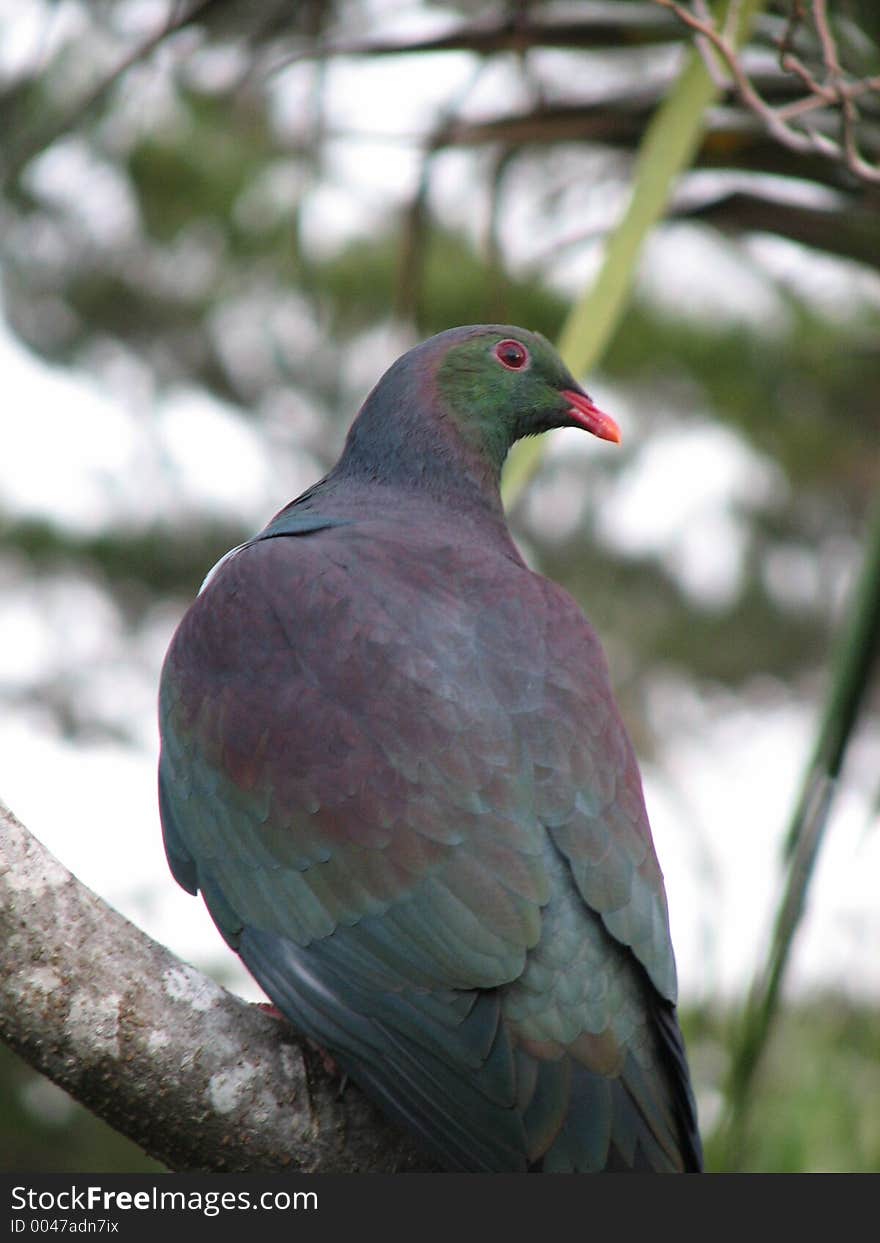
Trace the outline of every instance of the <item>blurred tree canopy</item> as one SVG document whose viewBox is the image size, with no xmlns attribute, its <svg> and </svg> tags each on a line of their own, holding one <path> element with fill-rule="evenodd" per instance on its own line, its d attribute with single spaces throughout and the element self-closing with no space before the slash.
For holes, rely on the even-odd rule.
<svg viewBox="0 0 880 1243">
<path fill-rule="evenodd" d="M 418 337 L 459 323 L 518 322 L 555 339 L 620 213 L 645 125 L 674 83 L 693 35 L 669 5 L 649 0 L 432 4 L 352 0 L 190 0 L 33 0 L 1 9 L 0 281 L 7 328 L 42 360 L 97 380 L 126 403 L 146 443 L 158 437 L 156 411 L 170 394 L 205 392 L 265 438 L 280 481 L 257 523 L 332 463 L 360 399 L 395 355 Z M 880 483 L 880 184 L 840 159 L 780 143 L 728 81 L 708 115 L 697 155 L 649 246 L 631 305 L 591 381 L 624 424 L 624 448 L 614 455 L 547 453 L 540 476 L 514 506 L 511 521 L 530 559 L 581 599 L 609 651 L 624 712 L 641 751 L 662 745 L 669 722 L 649 705 L 658 677 L 711 693 L 816 700 Z M 8 588 L 81 579 L 100 593 L 122 627 L 143 638 L 161 609 L 182 609 L 217 556 L 250 532 L 249 519 L 177 494 L 83 528 L 13 504 L 0 466 L 0 562 Z M 843 143 L 848 124 L 867 167 L 880 163 L 880 9 L 868 0 L 829 4 L 841 82 L 868 84 L 809 113 L 817 134 Z M 782 0 L 760 6 L 741 64 L 767 106 L 796 117 L 805 79 L 783 64 L 784 48 L 821 84 L 824 47 L 806 2 Z M 126 724 L 82 691 L 91 670 L 74 662 L 0 689 L 7 706 L 39 702 L 73 735 L 126 732 Z M 678 475 L 703 471 L 706 445 L 728 447 L 738 467 L 692 544 L 664 535 Z M 620 496 L 668 461 L 671 493 L 652 491 L 657 532 L 629 534 Z M 32 413 L 18 406 L 3 413 L 3 439 Z"/>
<path fill-rule="evenodd" d="M 429 34 L 401 35 L 400 6 L 364 3 L 146 4 L 107 0 L 94 5 L 27 5 L 44 34 L 1 80 L 5 143 L 0 245 L 5 313 L 11 329 L 41 357 L 109 378 L 130 368 L 153 397 L 169 387 L 199 385 L 258 424 L 277 420 L 285 393 L 308 427 L 296 440 L 322 468 L 331 461 L 365 386 L 361 349 L 393 318 L 409 338 L 468 321 L 522 322 L 554 338 L 580 280 L 626 187 L 630 160 L 648 118 L 669 87 L 690 32 L 658 5 L 622 0 L 612 4 L 411 5 Z M 701 244 L 695 262 L 710 264 L 714 247 L 763 286 L 774 313 L 725 315 L 725 289 L 715 288 L 712 315 L 705 284 L 644 282 L 602 365 L 602 379 L 623 391 L 639 430 L 613 462 L 580 466 L 591 475 L 620 473 L 657 438 L 708 419 L 726 425 L 772 469 L 772 484 L 740 503 L 745 540 L 739 571 L 723 599 L 703 600 L 682 582 L 673 557 L 623 551 L 594 533 L 602 479 L 582 484 L 581 511 L 564 535 L 543 533 L 534 504 L 521 504 L 515 517 L 537 560 L 570 585 L 638 670 L 664 662 L 687 674 L 736 684 L 767 668 L 786 678 L 809 674 L 824 662 L 833 612 L 877 482 L 880 372 L 876 298 L 818 298 L 798 276 L 808 251 L 844 259 L 856 284 L 880 266 L 879 186 L 861 184 L 835 161 L 799 156 L 774 143 L 729 90 L 710 115 L 694 171 L 683 180 L 655 249 Z M 127 612 L 146 606 L 156 592 L 191 593 L 211 556 L 242 531 L 188 517 L 169 531 L 163 518 L 146 530 L 114 526 L 88 538 L 15 513 L 5 515 L 3 541 L 45 574 L 64 561 L 95 573 Z M 377 93 L 394 61 L 455 58 L 459 79 L 435 114 L 391 136 L 405 151 L 410 184 L 347 224 L 335 245 L 321 228 L 353 144 L 377 141 L 352 112 L 343 126 L 333 99 L 334 73 L 368 71 L 359 89 Z M 769 56 L 790 5 L 768 5 L 749 48 L 766 98 L 794 99 L 800 85 Z M 844 3 L 838 21 L 869 72 L 878 70 L 875 8 Z M 880 107 L 876 95 L 864 107 L 865 149 L 880 153 Z M 442 190 L 445 160 L 469 186 L 467 205 Z"/>
</svg>

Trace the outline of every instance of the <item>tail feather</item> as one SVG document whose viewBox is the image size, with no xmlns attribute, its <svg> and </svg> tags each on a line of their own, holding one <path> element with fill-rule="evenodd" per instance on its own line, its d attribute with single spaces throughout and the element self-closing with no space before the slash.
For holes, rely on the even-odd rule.
<svg viewBox="0 0 880 1243">
<path fill-rule="evenodd" d="M 631 1050 L 616 1074 L 588 1068 L 569 1051 L 547 1058 L 516 1043 L 496 990 L 457 993 L 445 1006 L 443 992 L 424 997 L 420 992 L 362 996 L 355 980 L 342 988 L 331 955 L 324 957 L 320 942 L 306 950 L 271 934 L 245 927 L 238 948 L 245 963 L 285 1016 L 300 1030 L 331 1050 L 340 1064 L 380 1106 L 419 1137 L 446 1169 L 476 1172 L 588 1172 L 619 1170 L 681 1171 L 701 1169 L 701 1154 L 680 1032 L 671 1007 L 658 1003 L 654 1057 L 642 1067 Z"/>
</svg>

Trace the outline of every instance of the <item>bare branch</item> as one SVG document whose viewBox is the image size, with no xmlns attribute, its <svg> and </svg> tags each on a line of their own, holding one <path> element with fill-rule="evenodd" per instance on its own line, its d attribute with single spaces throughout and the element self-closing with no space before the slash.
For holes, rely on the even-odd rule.
<svg viewBox="0 0 880 1243">
<path fill-rule="evenodd" d="M 277 72 L 301 60 L 344 56 L 371 57 L 466 51 L 485 57 L 501 52 L 521 53 L 533 48 L 602 49 L 628 42 L 644 45 L 671 42 L 676 34 L 675 24 L 654 13 L 647 6 L 625 6 L 612 19 L 603 11 L 587 12 L 575 20 L 532 16 L 525 12 L 511 16 L 506 14 L 498 20 L 462 24 L 441 35 L 417 40 L 370 38 L 312 44 L 282 58 L 273 64 L 269 72 Z"/>
<path fill-rule="evenodd" d="M 696 43 L 714 79 L 722 66 L 729 75 L 741 100 L 780 144 L 800 154 L 816 153 L 835 161 L 863 182 L 880 185 L 880 156 L 870 159 L 864 154 L 865 136 L 859 133 L 860 114 L 857 100 L 880 91 L 880 77 L 856 77 L 848 74 L 841 62 L 837 43 L 828 17 L 827 0 L 812 0 L 810 7 L 799 0 L 793 0 L 786 28 L 778 43 L 781 69 L 798 79 L 807 93 L 801 100 L 773 107 L 757 88 L 733 39 L 737 4 L 731 3 L 722 29 L 702 0 L 693 0 L 691 7 L 676 0 L 653 0 L 657 5 L 670 11 L 694 33 Z M 796 32 L 809 24 L 808 6 L 812 17 L 812 26 L 821 61 L 821 75 L 809 67 L 792 49 Z M 836 122 L 840 138 L 831 136 Z"/>
<path fill-rule="evenodd" d="M 434 1168 L 350 1083 L 339 1098 L 339 1083 L 285 1023 L 236 998 L 146 936 L 75 879 L 0 803 L 0 1037 L 28 1062 L 170 1169 L 222 1172 L 397 1172 Z"/>
</svg>

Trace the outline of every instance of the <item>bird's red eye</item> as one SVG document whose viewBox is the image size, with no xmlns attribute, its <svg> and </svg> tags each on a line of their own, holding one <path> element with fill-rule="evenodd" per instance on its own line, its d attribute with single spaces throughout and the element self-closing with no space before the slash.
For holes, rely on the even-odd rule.
<svg viewBox="0 0 880 1243">
<path fill-rule="evenodd" d="M 495 346 L 494 353 L 498 361 L 507 369 L 516 370 L 522 369 L 529 362 L 529 354 L 527 350 L 519 341 L 508 339 L 502 341 Z"/>
</svg>

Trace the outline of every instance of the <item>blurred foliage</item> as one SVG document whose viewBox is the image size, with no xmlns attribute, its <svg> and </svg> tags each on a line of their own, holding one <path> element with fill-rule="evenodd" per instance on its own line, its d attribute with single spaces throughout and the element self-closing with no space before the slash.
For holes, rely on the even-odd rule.
<svg viewBox="0 0 880 1243">
<path fill-rule="evenodd" d="M 880 1091 L 880 1036 L 875 1012 L 835 996 L 788 1007 L 781 1013 L 775 1034 L 758 1076 L 744 1138 L 744 1155 L 738 1168 L 744 1172 L 868 1173 L 880 1170 L 880 1116 L 865 1103 L 876 1100 Z M 716 1013 L 685 1013 L 684 1024 L 698 1091 L 711 1081 L 710 1068 L 723 1066 L 730 1033 Z M 707 1170 L 719 1172 L 729 1169 L 721 1138 L 706 1127 L 709 1140 L 706 1149 Z M 711 1090 L 719 1100 L 721 1085 L 717 1080 Z"/>
<path fill-rule="evenodd" d="M 0 1099 L 4 1103 L 0 1115 L 0 1168 L 3 1172 L 146 1173 L 163 1171 L 163 1167 L 145 1155 L 142 1150 L 74 1101 L 62 1090 L 40 1075 L 4 1046 L 0 1044 Z"/>
<path fill-rule="evenodd" d="M 125 532 L 103 532 L 93 535 L 85 535 L 40 519 L 11 519 L 0 530 L 0 540 L 25 555 L 36 573 L 49 576 L 65 571 L 89 569 L 125 608 L 126 614 L 134 620 L 153 604 L 157 594 L 178 596 L 188 600 L 197 591 L 208 569 L 228 550 L 251 534 L 237 524 L 207 521 L 195 529 L 185 541 L 172 538 L 169 528 L 157 526 Z"/>
<path fill-rule="evenodd" d="M 454 324 L 485 321 L 523 323 L 556 339 L 582 280 L 614 219 L 648 121 L 673 84 L 689 36 L 669 13 L 649 2 L 420 5 L 222 0 L 153 5 L 105 0 L 65 5 L 67 26 L 45 5 L 46 36 L 31 57 L 0 73 L 0 268 L 5 318 L 18 338 L 42 358 L 119 387 L 118 370 L 139 376 L 146 394 L 132 409 L 146 431 L 163 397 L 181 387 L 201 388 L 263 432 L 278 457 L 302 451 L 319 470 L 329 466 L 364 389 L 390 360 L 384 350 Z M 725 87 L 656 239 L 658 248 L 698 244 L 761 285 L 776 308 L 775 316 L 723 315 L 729 291 L 720 282 L 711 308 L 679 278 L 671 295 L 643 281 L 590 382 L 608 385 L 632 414 L 621 451 L 568 460 L 550 452 L 535 488 L 514 507 L 512 523 L 532 559 L 580 599 L 609 649 L 624 712 L 643 752 L 663 741 L 648 735 L 647 695 L 657 671 L 742 692 L 768 675 L 810 699 L 827 676 L 829 652 L 880 476 L 880 304 L 877 297 L 829 296 L 826 287 L 868 288 L 880 269 L 880 187 L 857 182 L 839 163 L 779 147 Z M 750 1169 L 878 1168 L 878 1135 L 863 1106 L 877 1089 L 870 1014 L 829 1006 L 789 1011 L 776 1035 L 748 1125 Z M 7 506 L 0 473 L 0 566 L 6 582 L 30 585 L 77 573 L 100 589 L 132 633 L 157 606 L 187 600 L 217 556 L 247 533 L 240 523 L 190 505 L 85 533 Z M 764 484 L 730 506 L 744 544 L 730 592 L 702 597 L 682 574 L 675 548 L 626 550 L 598 522 L 613 490 L 659 443 L 721 426 L 753 457 Z M 394 140 L 416 169 L 411 188 L 385 197 L 345 184 L 346 134 L 332 105 L 333 69 L 391 64 L 402 49 L 429 57 L 466 56 L 473 77 L 430 118 Z M 747 53 L 766 98 L 779 105 L 797 98 L 798 86 L 770 54 L 791 6 L 767 3 Z M 877 65 L 878 7 L 866 1 L 839 6 L 846 47 L 864 73 Z M 698 1082 L 720 1085 L 728 1030 L 708 1013 L 690 1018 Z M 55 709 L 65 728 L 89 729 L 76 678 L 29 692 Z M 333 234 L 325 217 L 334 195 L 364 198 L 359 219 Z M 404 8 L 438 20 L 437 35 L 400 37 L 395 24 Z M 862 149 L 880 154 L 880 108 L 869 98 L 863 109 Z M 463 203 L 442 188 L 451 161 L 465 161 L 470 188 Z M 543 522 L 549 498 L 565 492 L 575 500 L 565 529 Z M 303 418 L 279 438 L 279 401 Z M 0 1062 L 18 1101 L 25 1072 Z M 478 91 L 489 71 L 498 74 L 493 94 Z M 22 691 L 0 688 L 1 701 L 15 706 Z"/>
</svg>

